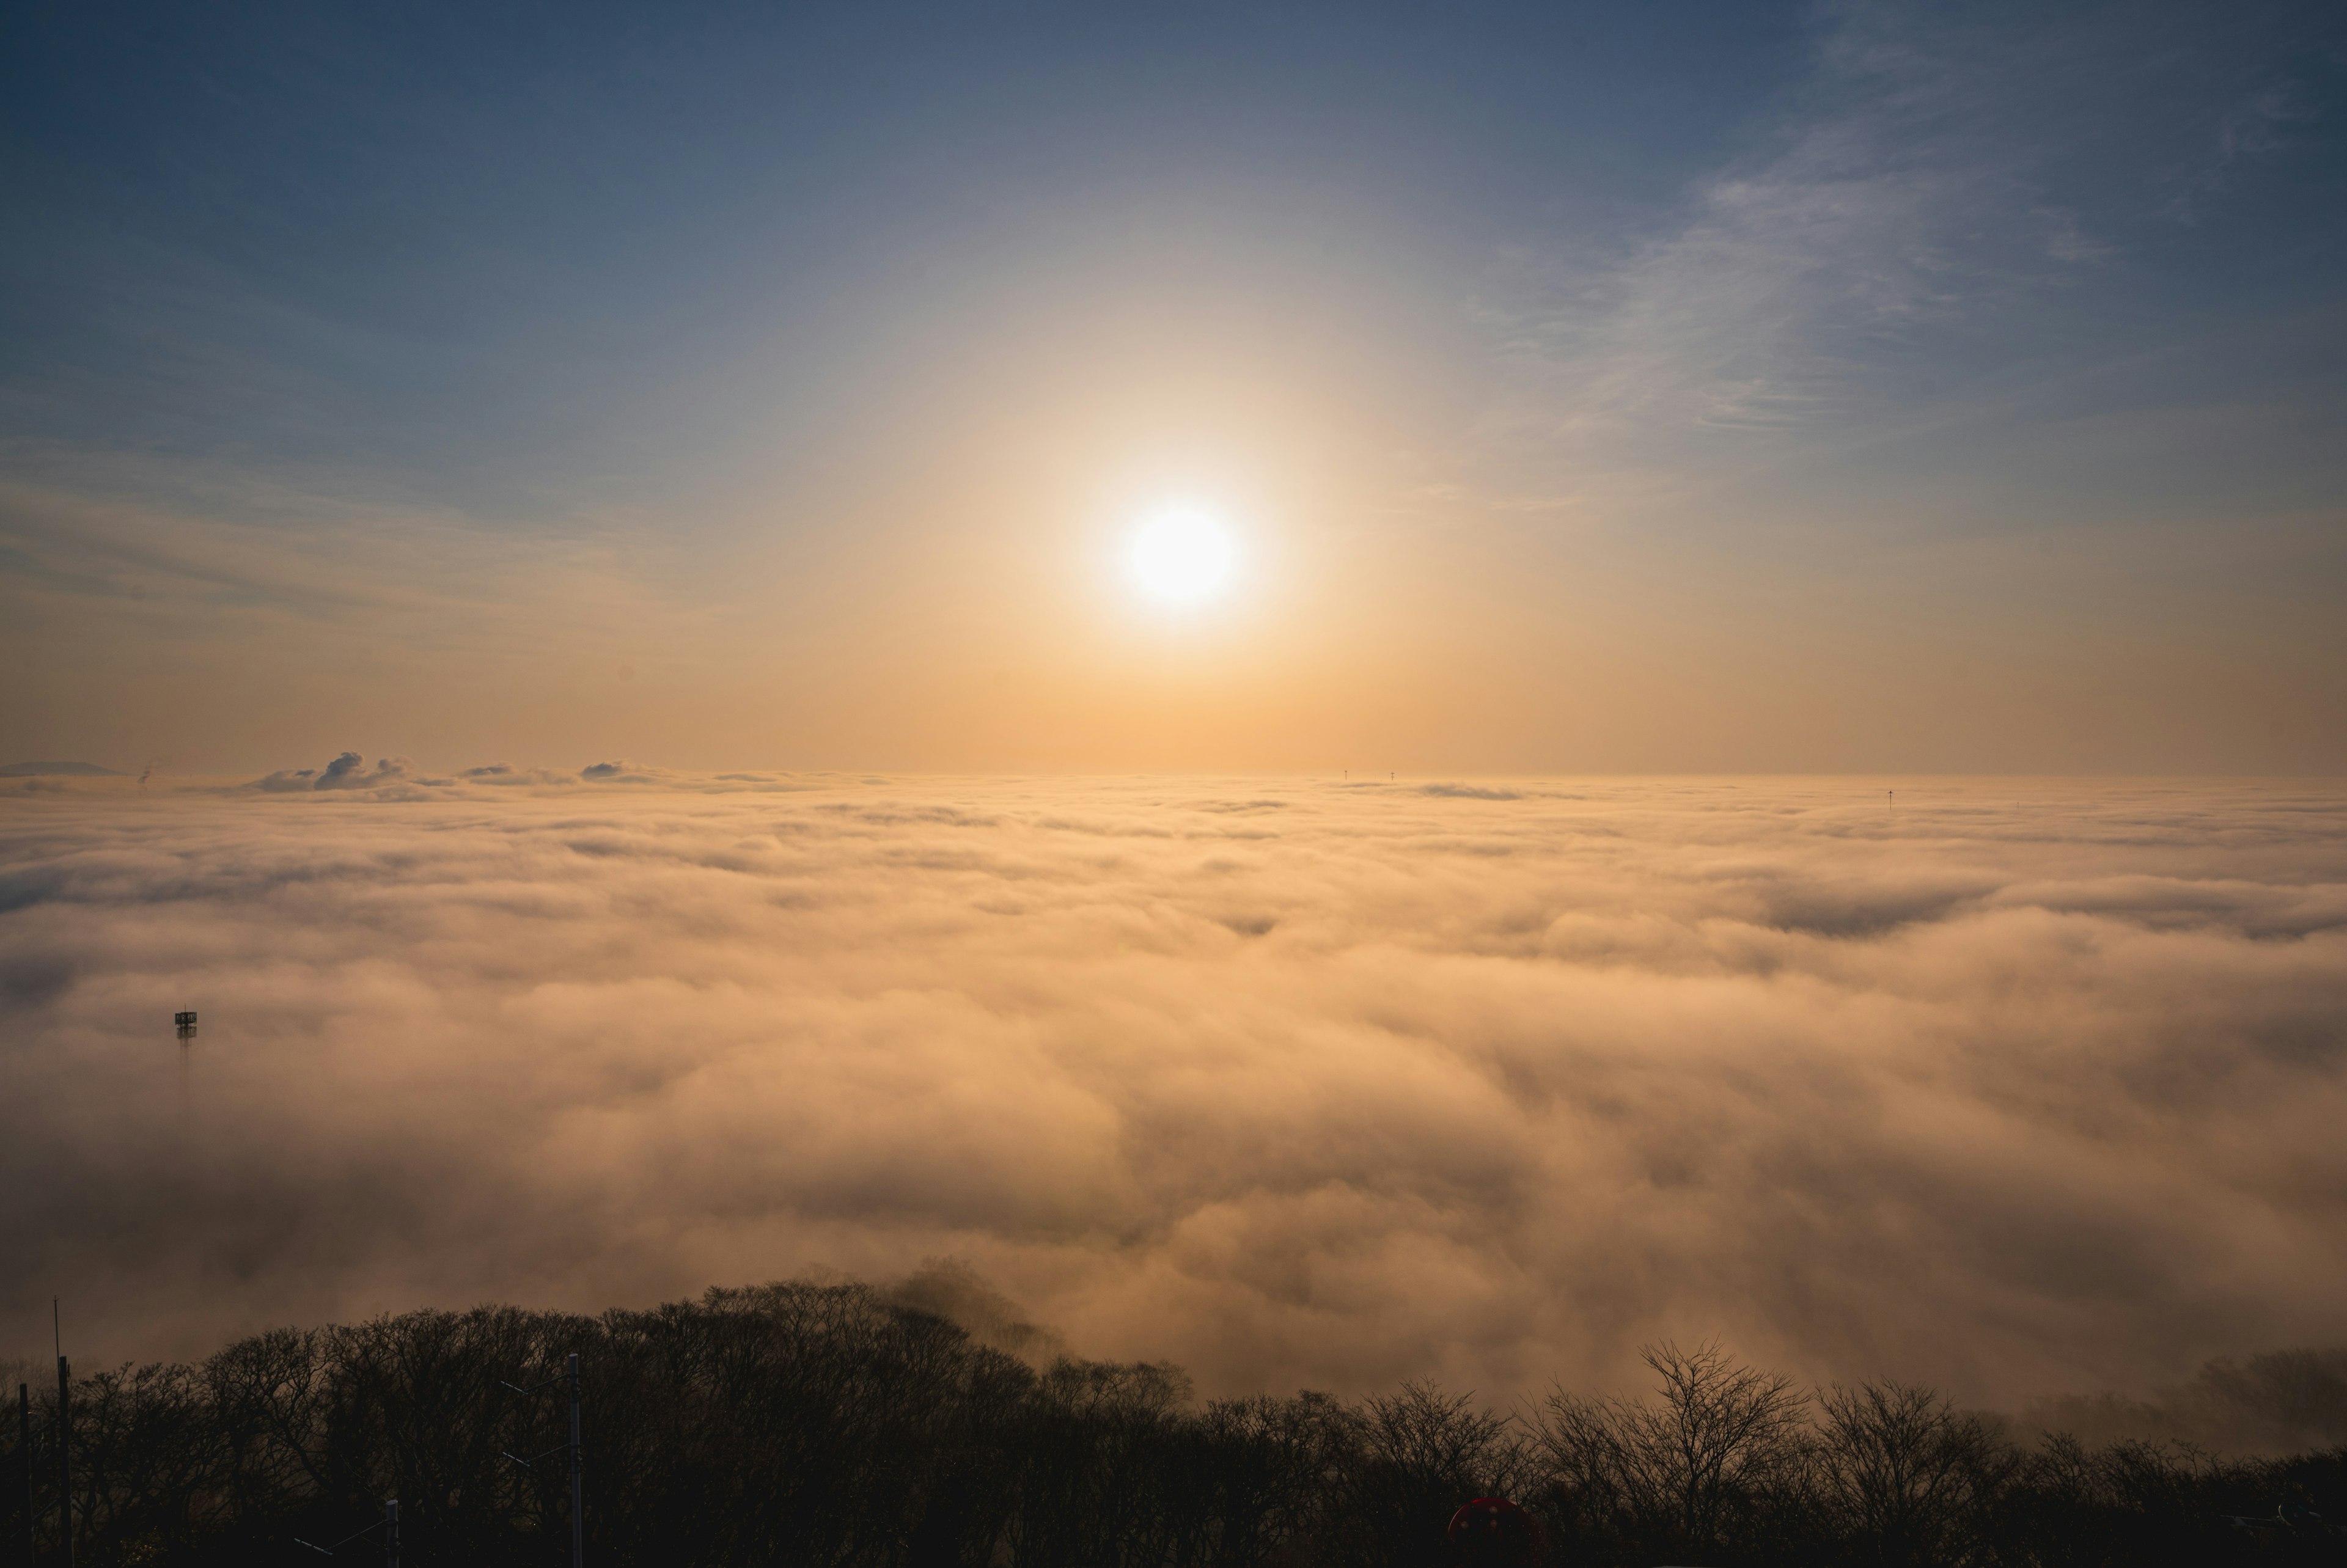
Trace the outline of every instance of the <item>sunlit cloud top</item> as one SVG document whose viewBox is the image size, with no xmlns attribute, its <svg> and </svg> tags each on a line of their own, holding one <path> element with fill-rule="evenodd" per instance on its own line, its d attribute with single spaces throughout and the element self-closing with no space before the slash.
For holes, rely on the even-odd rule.
<svg viewBox="0 0 2347 1568">
<path fill-rule="evenodd" d="M 0 779 L 0 1103 L 42 1107 L 0 1145 L 0 1358 L 48 1345 L 50 1292 L 62 1287 L 100 1362 L 210 1350 L 230 1329 L 499 1298 L 592 1310 L 822 1267 L 887 1278 L 937 1255 L 967 1257 L 1087 1355 L 1175 1358 L 1210 1392 L 1375 1388 L 1431 1376 L 1501 1404 L 1547 1386 L 1622 1387 L 1644 1340 L 1712 1337 L 1815 1378 L 1900 1375 L 2009 1406 L 2041 1393 L 2157 1386 L 2215 1355 L 2334 1340 L 2347 1275 L 2347 1092 L 2336 1022 L 2347 1007 L 2347 792 L 2339 785 L 1911 781 L 1891 801 L 1868 781 L 934 779 L 477 764 L 446 773 L 350 753 L 251 782 Z M 203 1020 L 185 1049 L 170 1029 L 182 1007 Z"/>
</svg>

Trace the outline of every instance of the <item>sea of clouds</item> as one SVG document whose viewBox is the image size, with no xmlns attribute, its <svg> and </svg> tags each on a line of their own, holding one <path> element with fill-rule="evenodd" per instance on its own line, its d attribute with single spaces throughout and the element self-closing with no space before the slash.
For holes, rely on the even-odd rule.
<svg viewBox="0 0 2347 1568">
<path fill-rule="evenodd" d="M 2335 1340 L 2347 1296 L 2347 791 L 2332 784 L 2073 783 L 1780 781 L 958 780 L 484 768 L 444 776 L 354 756 L 236 786 L 32 779 L 0 789 L 0 1356 L 45 1352 L 53 1293 L 85 1358 L 194 1355 L 251 1327 L 493 1298 L 591 1309 L 818 1270 L 876 1278 L 961 1259 L 1082 1354 L 1179 1360 L 1207 1390 L 1375 1388 L 1422 1374 L 1499 1400 L 1545 1386 L 1627 1384 L 1641 1341 L 1718 1336 L 1740 1354 L 1819 1379 L 1895 1373 L 2006 1405 L 2060 1389 L 2151 1387 L 2214 1355 Z"/>
</svg>

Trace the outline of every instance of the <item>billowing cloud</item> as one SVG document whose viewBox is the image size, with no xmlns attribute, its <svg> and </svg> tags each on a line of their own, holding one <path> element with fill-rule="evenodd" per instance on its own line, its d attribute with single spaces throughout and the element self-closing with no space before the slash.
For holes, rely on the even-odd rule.
<svg viewBox="0 0 2347 1568">
<path fill-rule="evenodd" d="M 0 1355 L 31 1352 L 55 1292 L 97 1357 L 200 1351 L 233 1328 L 489 1297 L 592 1308 L 826 1267 L 881 1278 L 952 1257 L 934 1290 L 999 1289 L 1004 1333 L 1056 1332 L 1076 1352 L 1180 1360 L 1208 1391 L 1305 1384 L 1351 1391 L 1426 1373 L 1487 1394 L 1624 1380 L 1639 1341 L 1720 1335 L 1743 1354 L 1818 1378 L 1895 1373 L 2007 1404 L 2070 1389 L 2147 1389 L 2209 1357 L 2333 1338 L 2347 1281 L 2347 801 L 2334 786 L 1900 783 L 1896 799 L 1851 783 L 918 782 L 679 774 L 628 789 L 474 782 L 352 792 L 88 788 L 0 801 Z M 169 1029 L 179 1007 L 203 1019 L 185 1049 Z"/>
<path fill-rule="evenodd" d="M 357 752 L 344 751 L 321 769 L 278 770 L 255 782 L 254 787 L 268 793 L 290 793 L 308 791 L 381 790 L 403 784 L 410 778 L 410 767 L 406 758 L 380 757 L 372 769 L 367 768 L 364 757 Z"/>
</svg>

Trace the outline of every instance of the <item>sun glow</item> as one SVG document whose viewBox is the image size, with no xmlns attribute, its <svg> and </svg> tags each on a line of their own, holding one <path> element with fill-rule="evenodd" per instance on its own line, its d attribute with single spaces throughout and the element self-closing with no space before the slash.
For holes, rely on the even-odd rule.
<svg viewBox="0 0 2347 1568">
<path fill-rule="evenodd" d="M 1133 537 L 1125 560 L 1132 581 L 1146 597 L 1171 607 L 1196 606 L 1217 595 L 1227 584 L 1236 564 L 1236 545 L 1228 528 L 1212 515 L 1192 507 L 1164 508 L 1146 518 Z"/>
</svg>

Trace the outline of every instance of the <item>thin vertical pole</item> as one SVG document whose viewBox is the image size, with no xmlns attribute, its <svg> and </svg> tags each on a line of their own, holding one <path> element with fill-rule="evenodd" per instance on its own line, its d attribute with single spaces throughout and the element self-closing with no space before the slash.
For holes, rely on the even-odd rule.
<svg viewBox="0 0 2347 1568">
<path fill-rule="evenodd" d="M 571 1501 L 572 1568 L 583 1568 L 582 1465 L 580 1447 L 581 1425 L 580 1357 L 575 1352 L 569 1356 L 567 1367 L 569 1399 L 569 1471 Z"/>
<path fill-rule="evenodd" d="M 35 1512 L 35 1460 L 33 1452 L 28 1384 L 19 1381 L 20 1432 L 19 1452 L 23 1470 L 26 1551 L 26 1568 L 32 1568 L 36 1559 L 36 1519 Z"/>
<path fill-rule="evenodd" d="M 72 1568 L 74 1558 L 70 1457 L 69 1395 L 69 1367 L 67 1358 L 60 1353 L 57 1357 L 58 1402 L 56 1415 L 58 1466 L 58 1510 L 60 1520 L 60 1562 L 67 1568 Z"/>
<path fill-rule="evenodd" d="M 386 1568 L 400 1568 L 399 1505 L 397 1500 L 387 1500 L 385 1503 L 384 1535 Z"/>
</svg>

